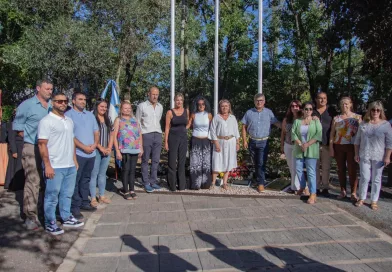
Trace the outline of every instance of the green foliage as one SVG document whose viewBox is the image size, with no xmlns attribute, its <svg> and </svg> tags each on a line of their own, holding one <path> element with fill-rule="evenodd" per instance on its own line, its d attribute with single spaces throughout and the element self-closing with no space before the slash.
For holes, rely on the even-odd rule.
<svg viewBox="0 0 392 272">
<path fill-rule="evenodd" d="M 11 120 L 12 119 L 13 111 L 14 113 L 14 108 L 13 106 L 5 105 L 3 106 L 2 107 L 2 121 L 7 122 Z"/>
</svg>

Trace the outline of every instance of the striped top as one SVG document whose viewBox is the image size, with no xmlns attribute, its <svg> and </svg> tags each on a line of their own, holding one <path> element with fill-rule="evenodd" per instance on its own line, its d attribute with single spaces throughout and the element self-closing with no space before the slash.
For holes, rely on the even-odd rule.
<svg viewBox="0 0 392 272">
<path fill-rule="evenodd" d="M 99 142 L 102 147 L 107 148 L 109 143 L 110 132 L 105 122 L 100 122 L 98 123 L 100 132 L 100 137 Z"/>
</svg>

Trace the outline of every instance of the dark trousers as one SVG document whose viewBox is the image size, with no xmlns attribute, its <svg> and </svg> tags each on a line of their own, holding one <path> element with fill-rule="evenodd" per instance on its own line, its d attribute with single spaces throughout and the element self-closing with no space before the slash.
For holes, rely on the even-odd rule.
<svg viewBox="0 0 392 272">
<path fill-rule="evenodd" d="M 338 176 L 341 189 L 342 190 L 346 191 L 347 182 L 346 177 L 346 171 L 348 171 L 349 178 L 351 189 L 351 193 L 356 193 L 357 187 L 358 186 L 357 171 L 358 166 L 354 159 L 355 153 L 353 144 L 334 144 L 334 154 L 337 164 L 338 172 Z"/>
<path fill-rule="evenodd" d="M 387 185 L 388 187 L 392 187 L 392 165 L 390 165 L 387 167 L 388 175 L 388 180 Z"/>
<path fill-rule="evenodd" d="M 265 185 L 265 167 L 268 155 L 268 140 L 257 141 L 252 139 L 249 139 L 249 143 L 248 147 L 253 163 L 255 167 L 256 179 L 257 184 L 260 185 Z"/>
<path fill-rule="evenodd" d="M 142 173 L 142 179 L 145 186 L 156 183 L 157 179 L 158 166 L 160 161 L 160 157 L 162 145 L 162 133 L 152 132 L 148 133 L 142 135 L 143 139 L 143 151 L 141 167 Z M 151 157 L 151 169 L 149 174 L 149 160 Z"/>
<path fill-rule="evenodd" d="M 136 166 L 138 158 L 138 154 L 130 154 L 122 153 L 122 175 L 123 189 L 124 193 L 128 193 L 130 191 L 134 191 L 135 176 L 136 170 Z"/>
<path fill-rule="evenodd" d="M 90 192 L 89 187 L 91 176 L 92 171 L 94 167 L 95 157 L 89 158 L 85 158 L 77 155 L 77 160 L 79 167 L 77 173 L 74 192 L 73 197 L 72 195 L 71 210 L 72 214 L 76 214 L 80 213 L 80 207 L 85 206 L 89 206 L 89 201 L 88 197 Z"/>
<path fill-rule="evenodd" d="M 178 134 L 169 133 L 168 142 L 169 149 L 168 154 L 168 183 L 170 191 L 176 191 L 177 181 L 178 179 L 178 190 L 185 190 L 186 186 L 185 167 L 187 147 L 187 135 L 182 134 L 176 135 Z"/>
</svg>

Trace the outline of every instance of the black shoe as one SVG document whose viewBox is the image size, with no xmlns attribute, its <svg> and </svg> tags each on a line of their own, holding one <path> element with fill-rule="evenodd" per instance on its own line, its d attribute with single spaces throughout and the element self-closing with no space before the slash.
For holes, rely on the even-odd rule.
<svg viewBox="0 0 392 272">
<path fill-rule="evenodd" d="M 330 194 L 328 190 L 328 189 L 323 189 L 322 194 L 323 196 L 328 198 L 329 196 L 330 198 Z"/>
<path fill-rule="evenodd" d="M 88 211 L 92 211 L 92 212 L 97 210 L 97 208 L 93 207 L 90 205 L 86 206 L 84 206 L 80 207 L 81 210 Z"/>
<path fill-rule="evenodd" d="M 83 220 L 84 218 L 84 217 L 80 212 L 78 213 L 74 213 L 73 216 L 78 220 Z"/>
<path fill-rule="evenodd" d="M 322 193 L 320 189 L 318 189 L 316 193 L 317 196 L 320 196 Z"/>
</svg>

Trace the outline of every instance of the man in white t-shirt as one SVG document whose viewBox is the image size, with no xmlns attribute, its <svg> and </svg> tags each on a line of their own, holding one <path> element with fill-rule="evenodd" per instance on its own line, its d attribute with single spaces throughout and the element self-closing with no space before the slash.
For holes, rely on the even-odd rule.
<svg viewBox="0 0 392 272">
<path fill-rule="evenodd" d="M 72 196 L 74 192 L 77 170 L 78 166 L 76 158 L 73 129 L 74 125 L 72 120 L 64 115 L 68 102 L 67 98 L 63 93 L 58 93 L 52 96 L 52 111 L 40 121 L 38 128 L 38 145 L 44 166 L 44 173 L 46 181 L 46 186 L 44 202 L 45 230 L 53 235 L 58 235 L 64 233 L 64 230 L 57 226 L 56 219 L 56 208 L 58 203 L 63 227 L 79 227 L 85 224 L 74 218 L 70 211 Z"/>
</svg>

